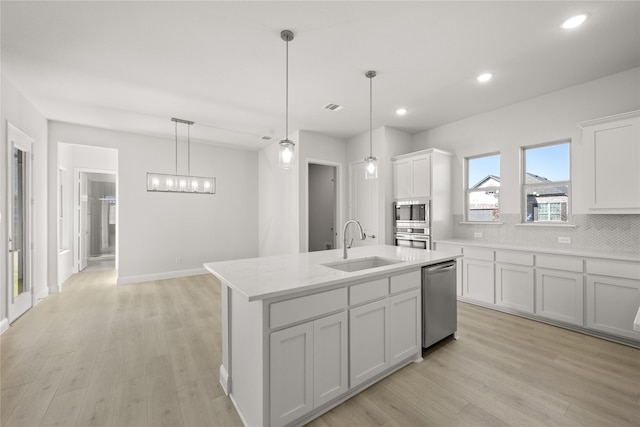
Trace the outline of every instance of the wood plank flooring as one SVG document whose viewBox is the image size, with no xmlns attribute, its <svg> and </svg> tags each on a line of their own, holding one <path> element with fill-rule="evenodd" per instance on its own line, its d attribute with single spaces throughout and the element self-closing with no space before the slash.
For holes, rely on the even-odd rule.
<svg viewBox="0 0 640 427">
<path fill-rule="evenodd" d="M 75 275 L 65 283 L 61 294 L 52 295 L 19 319 L 0 337 L 1 426 L 242 426 L 232 404 L 218 384 L 218 372 L 221 361 L 220 336 L 220 295 L 218 283 L 211 274 L 116 287 L 114 271 L 95 271 Z M 448 339 L 424 353 L 424 362 L 412 364 L 310 423 L 315 426 L 640 426 L 640 350 L 464 303 L 458 303 L 459 340 Z"/>
</svg>

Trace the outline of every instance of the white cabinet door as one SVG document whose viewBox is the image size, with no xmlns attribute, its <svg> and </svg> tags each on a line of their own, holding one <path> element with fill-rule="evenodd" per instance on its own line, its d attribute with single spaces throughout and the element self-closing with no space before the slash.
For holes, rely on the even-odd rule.
<svg viewBox="0 0 640 427">
<path fill-rule="evenodd" d="M 271 426 L 282 426 L 289 423 L 311 411 L 314 406 L 313 373 L 313 323 L 312 321 L 280 331 L 271 333 L 270 340 L 270 368 Z"/>
<path fill-rule="evenodd" d="M 412 183 L 411 168 L 411 163 L 409 159 L 405 159 L 401 160 L 393 161 L 393 197 L 396 199 L 411 197 L 411 187 Z"/>
<path fill-rule="evenodd" d="M 418 197 L 423 198 L 431 196 L 431 155 L 427 154 L 411 159 L 411 185 L 412 192 L 410 197 Z"/>
<path fill-rule="evenodd" d="M 634 319 L 640 306 L 640 280 L 625 279 L 593 275 L 587 275 L 587 327 L 597 330 L 629 338 L 640 339 L 640 332 L 634 331 L 633 326 Z"/>
<path fill-rule="evenodd" d="M 640 158 L 640 112 L 636 112 L 593 121 L 583 124 L 583 142 L 585 147 L 586 169 L 587 207 L 595 213 L 602 212 L 615 213 L 615 209 L 624 211 L 619 213 L 640 213 Z"/>
<path fill-rule="evenodd" d="M 584 290 L 583 275 L 579 273 L 555 270 L 538 269 L 536 271 L 536 302 L 535 313 L 540 316 L 555 320 L 582 326 L 584 325 L 584 317 L 583 313 L 584 299 Z"/>
<path fill-rule="evenodd" d="M 348 390 L 348 376 L 347 372 L 348 356 L 348 344 L 347 311 L 314 321 L 314 395 L 314 407 L 318 407 L 326 403 L 344 393 Z"/>
<path fill-rule="evenodd" d="M 420 351 L 422 347 L 421 334 L 421 295 L 419 290 L 409 291 L 389 298 L 389 333 L 390 355 L 390 364 L 393 365 L 404 360 Z"/>
<path fill-rule="evenodd" d="M 463 293 L 464 297 L 474 299 L 482 302 L 495 304 L 494 287 L 494 267 L 493 262 L 470 259 L 465 258 L 462 262 L 463 268 Z"/>
<path fill-rule="evenodd" d="M 511 308 L 528 313 L 533 313 L 534 309 L 534 276 L 532 267 L 496 263 L 496 275 L 495 279 L 496 293 L 496 304 L 502 306 Z"/>
<path fill-rule="evenodd" d="M 389 326 L 388 298 L 349 310 L 350 369 L 350 387 L 354 387 L 382 372 L 389 366 Z"/>
</svg>

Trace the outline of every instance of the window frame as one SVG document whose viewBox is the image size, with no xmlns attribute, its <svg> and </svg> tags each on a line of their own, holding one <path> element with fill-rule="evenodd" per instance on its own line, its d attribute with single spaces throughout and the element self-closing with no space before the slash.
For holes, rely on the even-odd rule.
<svg viewBox="0 0 640 427">
<path fill-rule="evenodd" d="M 500 151 L 493 152 L 470 156 L 464 158 L 464 189 L 465 187 L 464 196 L 465 197 L 464 204 L 464 212 L 463 221 L 468 222 L 482 224 L 495 224 L 500 223 L 500 204 L 498 196 L 497 219 L 489 221 L 483 220 L 473 220 L 469 218 L 469 214 L 470 210 L 469 205 L 470 195 L 475 192 L 481 192 L 485 193 L 490 192 L 495 192 L 500 193 L 500 186 L 483 187 L 476 189 L 471 189 L 469 185 L 469 164 L 471 160 L 473 160 L 488 157 L 498 156 L 500 170 L 502 166 L 501 159 L 501 155 Z"/>
<path fill-rule="evenodd" d="M 521 194 L 521 224 L 528 225 L 566 225 L 571 224 L 572 190 L 571 179 L 572 175 L 571 146 L 572 139 L 568 138 L 544 143 L 520 147 L 521 167 L 520 182 Z M 527 150 L 535 149 L 553 146 L 563 144 L 568 144 L 569 153 L 568 154 L 568 173 L 569 179 L 562 181 L 550 181 L 526 184 L 527 167 L 526 162 L 526 154 Z M 527 189 L 551 187 L 567 186 L 566 221 L 558 220 L 551 220 L 552 211 L 550 206 L 555 203 L 563 204 L 561 202 L 548 202 L 548 213 L 549 220 L 527 221 Z M 562 213 L 562 207 L 560 209 Z"/>
</svg>

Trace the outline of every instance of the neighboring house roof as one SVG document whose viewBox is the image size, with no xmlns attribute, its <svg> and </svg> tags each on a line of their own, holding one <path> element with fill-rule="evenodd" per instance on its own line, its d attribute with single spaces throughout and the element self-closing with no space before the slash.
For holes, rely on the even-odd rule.
<svg viewBox="0 0 640 427">
<path fill-rule="evenodd" d="M 540 187 L 538 192 L 541 196 L 536 197 L 545 197 L 562 195 L 566 195 L 566 191 L 564 187 L 560 186 L 551 186 L 547 187 Z M 487 186 L 493 187 L 494 186 L 499 186 L 500 180 L 500 176 L 491 175 L 487 175 L 472 187 L 473 190 Z M 552 182 L 545 177 L 530 173 L 526 173 L 525 178 L 525 184 L 534 184 L 548 182 Z M 496 184 L 486 185 L 495 180 Z"/>
<path fill-rule="evenodd" d="M 476 184 L 472 187 L 471 186 L 472 189 L 479 188 L 483 187 L 488 181 L 492 180 L 496 181 L 499 186 L 500 178 L 500 177 L 493 175 L 487 175 L 486 177 L 482 179 Z"/>
</svg>

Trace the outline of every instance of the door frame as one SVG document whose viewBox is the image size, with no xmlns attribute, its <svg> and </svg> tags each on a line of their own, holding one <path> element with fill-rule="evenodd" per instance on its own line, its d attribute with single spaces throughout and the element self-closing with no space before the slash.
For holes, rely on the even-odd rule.
<svg viewBox="0 0 640 427">
<path fill-rule="evenodd" d="M 79 199 L 80 195 L 80 178 L 82 173 L 94 173 L 111 175 L 115 175 L 116 179 L 116 218 L 118 218 L 119 206 L 118 171 L 77 167 L 74 170 L 73 210 L 73 273 L 79 273 L 79 262 L 80 248 L 79 241 L 80 211 L 81 207 Z M 116 270 L 118 267 L 118 249 L 119 235 L 118 231 L 119 223 L 118 219 L 116 219 L 116 235 L 115 256 Z"/>
<path fill-rule="evenodd" d="M 7 261 L 6 278 L 7 317 L 10 324 L 35 305 L 35 294 L 33 290 L 33 211 L 32 183 L 33 179 L 32 173 L 33 153 L 33 144 L 35 140 L 8 120 L 6 124 L 7 134 L 7 163 L 6 167 L 7 211 L 6 231 L 8 244 L 9 235 L 13 235 L 12 230 L 13 215 L 11 211 L 13 206 L 11 184 L 13 180 L 12 173 L 13 153 L 14 145 L 27 153 L 26 175 L 25 214 L 25 245 L 27 249 L 24 254 L 24 280 L 30 290 L 24 292 L 22 298 L 18 295 L 17 302 L 13 302 L 12 281 L 13 268 L 12 263 L 12 252 L 7 250 L 6 263 Z"/>
<path fill-rule="evenodd" d="M 335 220 L 335 224 L 334 249 L 342 248 L 342 232 L 341 225 L 344 221 L 343 214 L 343 167 L 342 163 L 312 158 L 306 158 L 304 171 L 306 187 L 304 193 L 304 215 L 306 226 L 301 231 L 301 238 L 306 243 L 300 248 L 309 253 L 309 225 L 308 221 L 309 213 L 309 165 L 312 164 L 334 167 L 336 168 L 336 177 L 335 210 L 334 214 Z"/>
</svg>

